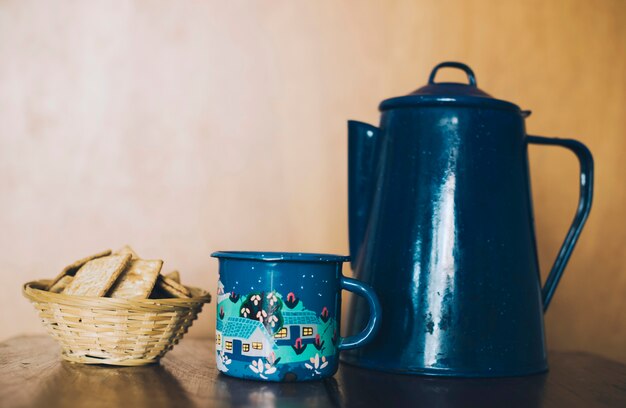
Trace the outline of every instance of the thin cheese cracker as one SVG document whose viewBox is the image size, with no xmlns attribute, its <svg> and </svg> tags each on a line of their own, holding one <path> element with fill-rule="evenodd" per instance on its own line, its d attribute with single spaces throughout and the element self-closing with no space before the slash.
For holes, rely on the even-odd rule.
<svg viewBox="0 0 626 408">
<path fill-rule="evenodd" d="M 180 298 L 189 298 L 191 295 L 189 291 L 186 287 L 175 281 L 160 274 L 157 282 L 157 286 L 162 290 L 167 293 L 175 297 Z"/>
<path fill-rule="evenodd" d="M 127 266 L 131 260 L 131 254 L 124 255 L 113 255 L 92 260 L 88 262 L 79 269 L 71 283 L 65 289 L 62 293 L 67 295 L 88 296 L 94 296 L 99 297 L 104 296 Z"/>
<path fill-rule="evenodd" d="M 179 271 L 175 270 L 163 276 L 170 279 L 178 283 L 181 283 Z"/>
<path fill-rule="evenodd" d="M 131 255 L 133 260 L 138 259 L 140 259 L 139 255 L 133 250 L 133 248 L 128 245 L 124 245 L 124 246 L 115 252 L 114 255 L 122 255 L 129 254 Z"/>
<path fill-rule="evenodd" d="M 128 267 L 121 274 L 109 292 L 108 296 L 112 298 L 137 299 L 146 299 L 152 291 L 155 285 L 163 263 L 163 260 L 146 260 L 136 259 L 131 261 Z"/>
<path fill-rule="evenodd" d="M 50 286 L 49 291 L 55 293 L 60 293 L 72 282 L 73 278 L 73 276 L 67 275 L 65 275 L 54 284 Z"/>
<path fill-rule="evenodd" d="M 73 263 L 65 267 L 57 277 L 52 281 L 48 287 L 48 291 L 58 282 L 65 276 L 74 276 L 79 269 L 88 262 L 95 259 L 107 256 L 111 254 L 111 250 L 107 250 L 99 253 L 94 254 L 76 261 Z"/>
<path fill-rule="evenodd" d="M 157 280 L 157 283 L 153 289 L 152 293 L 150 294 L 150 298 L 153 299 L 164 299 L 173 298 L 176 296 L 173 296 L 163 290 L 160 286 Z"/>
<path fill-rule="evenodd" d="M 211 297 L 207 292 L 206 292 L 198 288 L 188 287 L 190 288 L 188 288 L 191 294 L 191 297 L 194 298 L 205 296 L 208 296 L 210 301 Z"/>
</svg>

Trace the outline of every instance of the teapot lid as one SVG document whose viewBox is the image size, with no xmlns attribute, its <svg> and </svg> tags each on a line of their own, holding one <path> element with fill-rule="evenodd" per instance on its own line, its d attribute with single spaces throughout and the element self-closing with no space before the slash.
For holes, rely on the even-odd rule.
<svg viewBox="0 0 626 408">
<path fill-rule="evenodd" d="M 497 99 L 478 88 L 474 73 L 470 67 L 462 63 L 448 61 L 450 62 L 443 62 L 434 67 L 430 75 L 427 85 L 421 87 L 408 95 L 390 98 L 382 101 L 379 107 L 380 111 L 401 107 L 428 106 L 440 106 L 444 105 L 478 107 L 514 110 L 520 112 L 520 108 L 513 103 Z M 468 78 L 468 84 L 449 82 L 435 82 L 435 78 L 438 70 L 446 67 L 455 68 L 463 70 L 466 74 Z"/>
</svg>

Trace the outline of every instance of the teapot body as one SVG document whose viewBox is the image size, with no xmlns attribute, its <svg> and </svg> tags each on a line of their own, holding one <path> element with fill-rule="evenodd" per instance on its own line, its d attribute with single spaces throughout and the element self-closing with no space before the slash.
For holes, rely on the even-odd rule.
<svg viewBox="0 0 626 408">
<path fill-rule="evenodd" d="M 524 114 L 514 110 L 434 103 L 417 107 L 401 107 L 383 110 L 378 135 L 377 159 L 370 164 L 372 189 L 367 210 L 363 235 L 352 252 L 355 276 L 369 283 L 378 294 L 383 310 L 382 329 L 369 345 L 345 354 L 344 361 L 374 369 L 405 373 L 464 376 L 496 376 L 525 374 L 545 371 L 547 367 L 544 337 L 541 287 L 534 231 Z M 367 321 L 367 308 L 356 298 L 351 305 L 351 330 L 356 331 Z M 351 221 L 359 216 L 350 213 Z"/>
</svg>

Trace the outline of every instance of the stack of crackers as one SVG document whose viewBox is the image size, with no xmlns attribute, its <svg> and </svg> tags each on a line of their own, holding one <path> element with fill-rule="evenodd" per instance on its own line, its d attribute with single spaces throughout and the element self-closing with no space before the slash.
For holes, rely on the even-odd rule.
<svg viewBox="0 0 626 408">
<path fill-rule="evenodd" d="M 109 250 L 98 253 L 79 260 L 65 267 L 48 287 L 48 291 L 68 295 L 118 298 L 123 299 L 137 299 L 190 298 L 197 295 L 181 284 L 179 272 L 175 271 L 165 275 L 161 274 L 163 260 L 149 260 L 141 259 L 133 249 L 127 245 L 115 252 Z"/>
</svg>

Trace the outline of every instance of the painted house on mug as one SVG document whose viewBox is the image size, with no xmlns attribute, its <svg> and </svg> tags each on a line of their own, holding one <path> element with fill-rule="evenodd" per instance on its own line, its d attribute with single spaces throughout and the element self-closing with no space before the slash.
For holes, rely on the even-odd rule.
<svg viewBox="0 0 626 408">
<path fill-rule="evenodd" d="M 317 333 L 317 326 L 320 322 L 315 312 L 311 311 L 282 311 L 283 322 L 283 326 L 274 334 L 274 338 L 277 344 L 281 346 L 286 345 L 293 345 L 296 339 L 300 338 L 303 345 L 314 343 Z"/>
<path fill-rule="evenodd" d="M 229 317 L 224 324 L 220 331 L 218 325 L 216 328 L 216 343 L 219 338 L 220 344 L 217 351 L 222 350 L 227 354 L 232 354 L 235 358 L 247 357 L 254 358 L 267 356 L 272 350 L 277 348 L 271 336 L 262 323 L 256 320 L 240 317 Z"/>
<path fill-rule="evenodd" d="M 223 283 L 219 280 L 218 279 L 217 298 L 217 302 L 218 304 L 223 301 L 229 298 L 229 294 L 225 292 Z"/>
<path fill-rule="evenodd" d="M 224 324 L 222 320 L 218 318 L 217 320 L 216 318 L 216 339 L 215 337 L 216 343 L 216 351 L 221 351 L 223 347 L 222 336 L 223 328 Z"/>
</svg>

